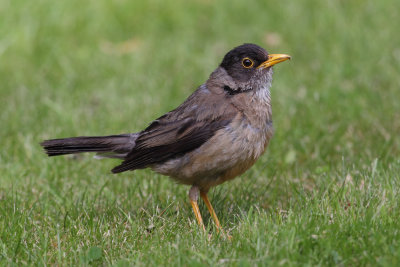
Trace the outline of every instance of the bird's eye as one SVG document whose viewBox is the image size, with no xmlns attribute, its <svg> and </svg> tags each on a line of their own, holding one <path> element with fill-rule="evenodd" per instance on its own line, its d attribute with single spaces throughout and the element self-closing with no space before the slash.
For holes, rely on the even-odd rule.
<svg viewBox="0 0 400 267">
<path fill-rule="evenodd" d="M 247 57 L 243 59 L 242 62 L 242 66 L 246 68 L 250 68 L 253 67 L 254 64 L 252 60 Z"/>
</svg>

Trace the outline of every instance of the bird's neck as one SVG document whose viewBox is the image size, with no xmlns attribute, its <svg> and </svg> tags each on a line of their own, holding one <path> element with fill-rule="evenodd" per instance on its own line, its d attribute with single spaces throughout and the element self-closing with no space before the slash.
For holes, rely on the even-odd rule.
<svg viewBox="0 0 400 267">
<path fill-rule="evenodd" d="M 272 114 L 271 101 L 270 86 L 270 82 L 269 84 L 265 84 L 265 86 L 261 87 L 254 91 L 250 103 L 252 111 L 256 116 L 256 117 L 259 121 L 260 124 L 268 124 L 272 123 Z"/>
<path fill-rule="evenodd" d="M 258 125 L 263 126 L 272 123 L 271 99 L 270 90 L 272 78 L 272 69 L 269 69 L 268 72 L 261 72 L 257 73 L 258 77 L 249 82 L 241 84 L 233 80 L 223 68 L 219 67 L 210 76 L 210 77 L 206 83 L 207 88 L 212 91 L 217 95 L 226 94 L 227 101 L 229 101 L 248 118 Z M 239 93 L 231 93 L 230 90 L 237 92 L 242 91 Z M 229 90 L 224 90 L 225 86 L 229 88 Z"/>
</svg>

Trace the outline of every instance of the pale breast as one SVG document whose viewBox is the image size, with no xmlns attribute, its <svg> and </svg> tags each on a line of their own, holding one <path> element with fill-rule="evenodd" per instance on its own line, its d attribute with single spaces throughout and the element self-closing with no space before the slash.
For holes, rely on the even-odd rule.
<svg viewBox="0 0 400 267">
<path fill-rule="evenodd" d="M 186 184 L 195 184 L 208 190 L 210 187 L 215 186 L 233 178 L 243 173 L 252 166 L 255 162 L 264 152 L 273 133 L 272 122 L 266 122 L 258 127 L 253 126 L 251 123 L 243 114 L 239 113 L 229 125 L 223 129 L 219 130 L 210 140 L 200 147 L 180 158 L 170 160 L 162 164 L 153 167 L 153 170 L 176 179 L 178 182 Z"/>
</svg>

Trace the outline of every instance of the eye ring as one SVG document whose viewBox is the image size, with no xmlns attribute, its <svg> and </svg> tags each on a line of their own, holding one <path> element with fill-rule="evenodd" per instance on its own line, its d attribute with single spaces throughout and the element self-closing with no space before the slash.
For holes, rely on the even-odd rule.
<svg viewBox="0 0 400 267">
<path fill-rule="evenodd" d="M 254 63 L 250 58 L 246 57 L 244 58 L 243 58 L 242 62 L 242 66 L 245 68 L 252 68 L 254 64 Z"/>
</svg>

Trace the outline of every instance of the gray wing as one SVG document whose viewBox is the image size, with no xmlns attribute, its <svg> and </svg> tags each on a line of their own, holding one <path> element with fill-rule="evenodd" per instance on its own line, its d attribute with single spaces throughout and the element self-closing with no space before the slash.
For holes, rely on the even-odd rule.
<svg viewBox="0 0 400 267">
<path fill-rule="evenodd" d="M 199 147 L 209 140 L 218 130 L 223 128 L 231 122 L 234 116 L 233 110 L 229 109 L 227 103 L 219 96 L 210 97 L 210 95 L 206 88 L 202 87 L 193 94 L 179 107 L 156 120 L 148 127 L 140 133 L 135 146 L 128 154 L 120 165 L 114 168 L 111 172 L 116 173 L 132 170 L 145 168 L 153 164 L 162 163 L 170 159 L 179 157 Z"/>
<path fill-rule="evenodd" d="M 231 120 L 228 118 L 220 118 L 211 122 L 199 121 L 188 119 L 164 125 L 160 124 L 154 130 L 147 132 L 143 132 L 136 141 L 136 146 L 132 149 L 123 162 L 112 170 L 113 173 L 125 172 L 123 171 L 145 168 L 152 164 L 161 163 L 174 158 L 178 157 L 199 147 L 206 142 L 220 129 L 229 124 Z"/>
</svg>

